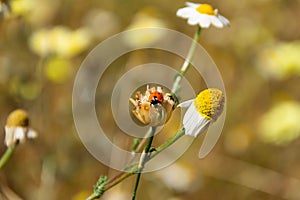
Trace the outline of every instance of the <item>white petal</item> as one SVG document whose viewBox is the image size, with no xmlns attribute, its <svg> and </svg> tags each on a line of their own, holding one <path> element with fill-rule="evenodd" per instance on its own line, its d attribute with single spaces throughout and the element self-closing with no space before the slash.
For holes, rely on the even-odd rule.
<svg viewBox="0 0 300 200">
<path fill-rule="evenodd" d="M 194 99 L 190 99 L 192 100 L 188 100 L 181 103 L 177 105 L 177 107 L 181 107 L 184 108 L 188 107 L 193 103 Z"/>
<path fill-rule="evenodd" d="M 8 147 L 13 147 L 15 143 L 14 142 L 14 127 L 11 127 L 5 126 L 5 145 Z"/>
<path fill-rule="evenodd" d="M 207 119 L 204 117 L 200 116 L 198 123 L 197 121 L 196 124 L 197 125 L 193 131 L 193 133 L 197 134 L 195 136 L 194 134 L 191 136 L 197 137 L 201 134 L 205 132 L 205 131 L 208 127 L 211 121 Z"/>
<path fill-rule="evenodd" d="M 194 104 L 191 104 L 191 105 L 186 112 L 184 116 L 183 123 L 184 129 L 185 127 L 185 134 L 188 135 L 195 137 L 197 137 L 197 136 L 205 131 L 210 122 L 211 121 L 207 119 L 199 114 L 196 110 Z"/>
<path fill-rule="evenodd" d="M 210 18 L 207 16 L 203 15 L 199 15 L 199 25 L 203 28 L 208 28 L 210 26 L 211 22 Z"/>
<path fill-rule="evenodd" d="M 27 138 L 35 138 L 39 135 L 38 134 L 35 130 L 31 129 L 28 129 L 27 134 Z"/>
<path fill-rule="evenodd" d="M 193 8 L 185 7 L 187 8 L 182 8 L 178 10 L 176 14 L 178 17 L 187 18 L 188 18 L 193 14 L 194 10 Z"/>
<path fill-rule="evenodd" d="M 195 16 L 190 16 L 188 19 L 188 24 L 190 25 L 194 25 L 198 24 L 199 21 L 198 16 L 197 16 L 193 15 Z"/>
<path fill-rule="evenodd" d="M 185 128 L 192 127 L 194 123 L 195 119 L 195 118 L 199 117 L 196 115 L 199 115 L 195 109 L 194 105 L 192 103 L 191 105 L 186 112 L 183 119 L 183 124 Z"/>
<path fill-rule="evenodd" d="M 212 24 L 217 27 L 219 28 L 223 28 L 224 25 L 221 20 L 218 20 L 220 19 L 214 16 L 212 16 L 211 19 Z"/>
<path fill-rule="evenodd" d="M 26 139 L 25 134 L 27 130 L 25 129 L 27 128 L 19 127 L 15 127 L 14 134 L 14 142 L 20 141 L 21 142 L 25 142 Z"/>
<path fill-rule="evenodd" d="M 23 143 L 25 142 L 27 138 L 34 138 L 38 136 L 37 132 L 32 129 L 28 129 L 27 127 L 21 127 L 9 126 L 5 126 L 5 143 L 7 147 L 14 147 L 18 142 Z"/>
<path fill-rule="evenodd" d="M 224 24 L 222 25 L 229 26 L 230 26 L 230 23 L 228 19 L 223 16 L 219 14 L 218 13 L 217 18 Z"/>
<path fill-rule="evenodd" d="M 199 7 L 201 4 L 198 4 L 190 2 L 186 2 L 186 5 L 190 7 L 195 8 Z"/>
</svg>

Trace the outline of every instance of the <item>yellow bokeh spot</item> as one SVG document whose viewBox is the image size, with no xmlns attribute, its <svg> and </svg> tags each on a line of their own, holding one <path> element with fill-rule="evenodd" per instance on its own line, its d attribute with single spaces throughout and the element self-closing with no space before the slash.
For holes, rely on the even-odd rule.
<svg viewBox="0 0 300 200">
<path fill-rule="evenodd" d="M 300 123 L 299 125 L 300 117 L 300 103 L 296 101 L 283 101 L 275 105 L 267 112 L 260 118 L 258 129 L 259 135 L 261 139 L 265 142 L 272 143 L 278 145 L 285 145 L 292 141 L 296 139 L 300 136 Z"/>
<path fill-rule="evenodd" d="M 29 83 L 24 83 L 19 86 L 19 91 L 23 98 L 28 99 L 26 100 L 31 100 L 35 99 L 40 95 L 42 87 L 41 86 L 41 85 L 36 82 L 27 82 Z"/>
<path fill-rule="evenodd" d="M 196 109 L 201 115 L 210 120 L 211 120 L 215 121 L 221 114 L 222 113 L 225 101 L 225 99 L 223 93 L 218 89 L 212 88 L 210 88 L 203 91 L 198 95 L 194 101 L 194 104 Z"/>
<path fill-rule="evenodd" d="M 36 3 L 32 0 L 13 0 L 15 1 L 11 1 L 11 6 L 12 12 L 16 15 L 25 15 L 29 13 L 34 7 L 34 3 Z"/>
<path fill-rule="evenodd" d="M 168 27 L 164 20 L 161 19 L 154 15 L 156 14 L 155 10 L 150 10 L 150 13 L 148 9 L 147 10 L 143 10 L 137 13 L 134 17 L 131 23 L 127 28 L 127 30 L 140 29 L 139 31 L 128 32 L 125 36 L 124 41 L 127 45 L 131 47 L 135 47 L 146 46 L 151 45 L 156 42 L 163 38 L 164 34 L 164 32 L 162 31 L 158 31 L 153 29 L 146 29 L 148 28 L 152 28 L 156 27 L 160 28 L 164 28 Z"/>
<path fill-rule="evenodd" d="M 45 74 L 48 79 L 53 82 L 58 83 L 62 83 L 69 79 L 71 74 L 71 66 L 69 62 L 66 59 L 55 57 L 48 60 L 45 67 Z"/>
<path fill-rule="evenodd" d="M 199 14 L 215 15 L 215 12 L 212 6 L 208 4 L 202 4 L 196 8 L 197 12 L 201 13 Z"/>
</svg>

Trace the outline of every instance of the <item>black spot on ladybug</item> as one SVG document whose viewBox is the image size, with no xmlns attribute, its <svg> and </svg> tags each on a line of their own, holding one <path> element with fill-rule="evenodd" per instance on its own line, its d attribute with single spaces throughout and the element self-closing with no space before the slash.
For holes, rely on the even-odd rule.
<svg viewBox="0 0 300 200">
<path fill-rule="evenodd" d="M 153 96 L 152 100 L 151 101 L 152 106 L 153 105 L 158 105 L 156 104 L 160 103 L 162 102 L 158 100 L 157 96 Z"/>
</svg>

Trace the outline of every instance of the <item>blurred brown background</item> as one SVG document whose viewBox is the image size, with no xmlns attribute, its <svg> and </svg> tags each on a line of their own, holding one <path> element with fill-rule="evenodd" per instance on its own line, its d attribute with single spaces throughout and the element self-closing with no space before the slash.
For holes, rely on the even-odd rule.
<svg viewBox="0 0 300 200">
<path fill-rule="evenodd" d="M 202 160 L 198 160 L 198 152 L 203 136 L 196 140 L 188 151 L 176 163 L 162 170 L 144 175 L 138 193 L 138 199 L 148 200 L 249 199 L 263 200 L 300 199 L 300 138 L 300 94 L 299 89 L 300 77 L 300 0 L 272 0 L 217 1 L 208 2 L 218 8 L 220 13 L 230 20 L 232 27 L 223 29 L 211 28 L 202 32 L 200 42 L 215 61 L 224 79 L 228 101 L 227 115 L 224 130 L 216 146 L 210 155 Z M 184 1 L 106 0 L 99 1 L 69 0 L 11 0 L 12 13 L 8 13 L 2 4 L 0 28 L 0 123 L 3 128 L 9 111 L 19 107 L 27 109 L 31 117 L 31 124 L 40 134 L 38 139 L 19 146 L 12 158 L 1 172 L 1 183 L 9 187 L 24 199 L 85 199 L 92 191 L 92 187 L 102 173 L 111 177 L 116 173 L 100 163 L 89 154 L 77 136 L 72 116 L 72 90 L 74 78 L 81 63 L 91 49 L 106 38 L 129 28 L 153 26 L 166 27 L 192 36 L 197 28 L 187 25 L 186 21 L 175 16 L 177 9 L 184 6 Z M 102 103 L 111 93 L 110 81 L 121 74 L 135 63 L 146 62 L 150 55 L 145 52 L 121 57 L 114 65 L 119 66 L 110 68 L 101 81 L 108 86 L 101 89 L 98 103 L 109 123 L 106 128 L 112 132 L 116 130 L 109 108 L 101 107 Z M 133 188 L 134 178 L 130 178 L 106 193 L 102 199 L 129 199 Z M 181 59 L 172 61 L 179 68 L 182 63 Z M 0 147 L 1 154 L 6 150 L 3 142 Z M 188 73 L 187 78 L 191 77 L 193 73 Z M 0 138 L 3 141 L 3 129 Z"/>
</svg>

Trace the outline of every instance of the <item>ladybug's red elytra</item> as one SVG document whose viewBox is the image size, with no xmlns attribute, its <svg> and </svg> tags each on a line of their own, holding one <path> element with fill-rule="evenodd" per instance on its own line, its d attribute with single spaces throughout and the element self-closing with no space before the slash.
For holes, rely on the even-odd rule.
<svg viewBox="0 0 300 200">
<path fill-rule="evenodd" d="M 148 100 L 151 104 L 155 105 L 159 103 L 162 103 L 164 99 L 163 94 L 157 91 L 156 91 L 152 93 L 151 93 L 148 99 Z"/>
<path fill-rule="evenodd" d="M 133 115 L 142 123 L 145 125 L 147 125 L 151 124 L 151 126 L 159 126 L 167 122 L 167 121 L 170 117 L 173 110 L 175 109 L 178 102 L 174 100 L 173 96 L 169 93 L 164 93 L 162 89 L 163 88 L 159 86 L 150 88 L 148 84 L 145 93 L 143 93 L 139 91 L 136 92 L 135 99 L 131 98 L 129 99 L 132 104 L 134 107 L 132 111 Z"/>
</svg>

